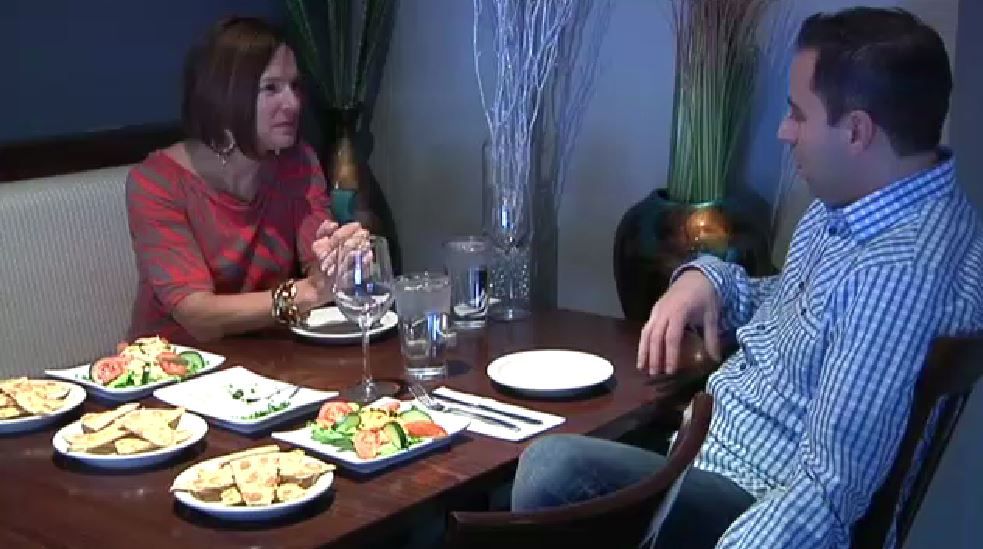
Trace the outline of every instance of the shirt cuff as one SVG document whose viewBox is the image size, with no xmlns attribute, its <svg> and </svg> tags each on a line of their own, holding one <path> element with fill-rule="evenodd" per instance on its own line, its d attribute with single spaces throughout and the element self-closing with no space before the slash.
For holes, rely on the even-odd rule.
<svg viewBox="0 0 983 549">
<path fill-rule="evenodd" d="M 684 271 L 692 269 L 698 270 L 707 277 L 710 281 L 721 300 L 721 303 L 725 304 L 729 301 L 726 291 L 726 272 L 721 268 L 724 262 L 712 255 L 701 255 L 696 259 L 682 265 L 674 270 L 670 278 L 670 285 L 674 283 L 681 276 Z"/>
</svg>

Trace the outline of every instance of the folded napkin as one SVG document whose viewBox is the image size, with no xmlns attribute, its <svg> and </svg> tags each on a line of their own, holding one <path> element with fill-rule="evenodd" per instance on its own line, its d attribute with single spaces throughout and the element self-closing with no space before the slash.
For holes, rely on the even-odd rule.
<svg viewBox="0 0 983 549">
<path fill-rule="evenodd" d="M 565 421 L 564 417 L 537 411 L 502 402 L 489 398 L 458 391 L 443 386 L 432 391 L 433 395 L 438 396 L 442 395 L 465 402 L 485 405 L 490 408 L 504 411 L 543 421 L 538 425 L 526 423 L 519 420 L 495 413 L 486 409 L 477 409 L 445 402 L 441 402 L 452 407 L 489 416 L 493 416 L 515 425 L 520 430 L 513 430 L 476 419 L 471 421 L 467 430 L 495 438 L 518 442 L 557 426 Z"/>
</svg>

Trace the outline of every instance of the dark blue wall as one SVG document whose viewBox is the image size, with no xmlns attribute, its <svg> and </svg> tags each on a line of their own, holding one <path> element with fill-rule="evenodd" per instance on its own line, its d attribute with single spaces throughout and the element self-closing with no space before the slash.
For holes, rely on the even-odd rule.
<svg viewBox="0 0 983 549">
<path fill-rule="evenodd" d="M 282 3 L 278 0 L 172 0 L 162 1 L 94 0 L 3 0 L 0 6 L 0 58 L 4 60 L 0 74 L 0 143 L 117 126 L 176 120 L 179 113 L 181 68 L 185 52 L 215 20 L 230 14 L 254 14 L 278 20 Z"/>
</svg>

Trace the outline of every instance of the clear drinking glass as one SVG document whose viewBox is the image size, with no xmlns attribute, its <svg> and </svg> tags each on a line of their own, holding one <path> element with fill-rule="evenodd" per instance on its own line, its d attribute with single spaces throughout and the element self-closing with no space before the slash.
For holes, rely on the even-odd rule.
<svg viewBox="0 0 983 549">
<path fill-rule="evenodd" d="M 363 375 L 360 383 L 343 391 L 342 398 L 361 403 L 368 403 L 381 397 L 397 394 L 399 387 L 396 383 L 375 381 L 372 376 L 369 357 L 369 330 L 390 308 L 394 300 L 392 270 L 387 240 L 380 236 L 370 236 L 367 242 L 357 249 L 346 251 L 338 262 L 333 288 L 337 307 L 348 320 L 357 324 L 362 332 Z"/>
<path fill-rule="evenodd" d="M 479 237 L 470 236 L 450 240 L 445 243 L 445 267 L 451 282 L 451 320 L 455 327 L 464 329 L 479 328 L 485 326 L 488 309 L 489 265 L 489 256 L 490 246 L 486 240 Z"/>
<path fill-rule="evenodd" d="M 456 342 L 456 336 L 450 327 L 449 314 L 451 303 L 451 284 L 448 276 L 431 272 L 410 273 L 396 278 L 393 286 L 396 298 L 396 309 L 399 319 L 399 334 L 407 378 L 412 382 L 438 379 L 447 376 L 447 350 Z"/>
<path fill-rule="evenodd" d="M 530 234 L 530 204 L 529 193 L 526 185 L 488 185 L 485 191 L 488 195 L 486 206 L 488 210 L 485 215 L 486 231 L 492 243 L 498 251 L 504 255 L 506 266 L 506 297 L 489 308 L 489 316 L 497 320 L 510 321 L 526 318 L 530 314 L 528 301 L 519 298 L 517 294 L 517 273 L 520 248 L 524 246 Z"/>
</svg>

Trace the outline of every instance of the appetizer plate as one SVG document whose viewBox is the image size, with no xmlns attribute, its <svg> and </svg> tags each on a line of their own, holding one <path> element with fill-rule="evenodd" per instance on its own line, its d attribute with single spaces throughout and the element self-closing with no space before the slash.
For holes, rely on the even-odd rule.
<svg viewBox="0 0 983 549">
<path fill-rule="evenodd" d="M 173 406 L 186 408 L 208 418 L 216 425 L 239 433 L 250 434 L 265 430 L 280 422 L 288 420 L 316 409 L 318 404 L 338 395 L 336 391 L 323 391 L 296 386 L 260 375 L 241 366 L 237 366 L 154 391 L 154 397 Z"/>
<path fill-rule="evenodd" d="M 230 506 L 213 502 L 205 502 L 196 498 L 192 494 L 182 491 L 174 491 L 175 498 L 183 504 L 198 511 L 221 519 L 233 521 L 259 521 L 276 519 L 292 512 L 323 495 L 329 490 L 333 483 L 334 476 L 333 472 L 329 471 L 320 476 L 316 482 L 310 487 L 302 497 L 292 501 L 262 506 Z M 193 479 L 196 472 L 194 467 L 190 467 L 177 476 L 176 482 Z"/>
<path fill-rule="evenodd" d="M 70 451 L 67 438 L 83 433 L 81 420 L 76 421 L 62 428 L 54 435 L 53 444 L 56 451 L 66 456 L 91 466 L 109 469 L 124 469 L 145 467 L 161 463 L 201 440 L 207 432 L 208 428 L 207 423 L 197 415 L 185 412 L 178 422 L 177 429 L 188 431 L 192 434 L 183 441 L 175 445 L 144 453 L 125 455 L 104 455 Z"/>
<path fill-rule="evenodd" d="M 70 387 L 68 395 L 65 397 L 63 406 L 55 412 L 47 415 L 36 415 L 5 420 L 0 420 L 0 434 L 11 434 L 40 429 L 56 422 L 60 418 L 66 414 L 74 410 L 83 403 L 86 397 L 86 390 L 77 385 L 69 383 Z"/>
<path fill-rule="evenodd" d="M 204 368 L 180 380 L 163 380 L 143 385 L 121 388 L 110 388 L 93 381 L 89 377 L 90 363 L 66 369 L 53 369 L 44 371 L 49 376 L 79 384 L 85 386 L 90 394 L 103 399 L 114 402 L 127 402 L 141 399 L 153 393 L 155 389 L 178 382 L 182 382 L 204 373 L 211 371 L 224 363 L 226 357 L 197 349 L 178 345 L 174 345 L 176 352 L 194 351 L 200 354 L 205 362 Z"/>
</svg>

